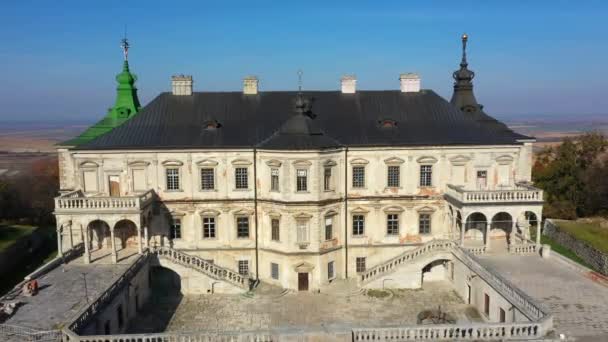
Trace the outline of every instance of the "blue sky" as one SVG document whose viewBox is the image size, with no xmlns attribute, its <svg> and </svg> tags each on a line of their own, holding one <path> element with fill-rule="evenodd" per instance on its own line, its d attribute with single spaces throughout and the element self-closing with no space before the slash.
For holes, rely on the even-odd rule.
<svg viewBox="0 0 608 342">
<path fill-rule="evenodd" d="M 304 89 L 338 89 L 341 74 L 357 74 L 359 89 L 397 89 L 399 72 L 421 73 L 423 87 L 433 89 L 449 100 L 452 90 L 451 73 L 457 69 L 460 58 L 460 34 L 469 33 L 469 67 L 476 72 L 475 89 L 477 97 L 489 113 L 499 116 L 522 114 L 608 114 L 608 1 L 306 1 L 95 1 L 4 1 L 0 8 L 0 120 L 79 119 L 90 121 L 102 116 L 113 103 L 115 94 L 115 76 L 121 69 L 120 41 L 126 22 L 131 43 L 130 60 L 132 70 L 140 77 L 137 84 L 142 103 L 147 103 L 160 92 L 169 90 L 171 74 L 193 74 L 197 91 L 240 90 L 242 77 L 249 74 L 259 75 L 262 90 L 287 90 L 297 88 L 297 70 L 302 68 Z"/>
</svg>

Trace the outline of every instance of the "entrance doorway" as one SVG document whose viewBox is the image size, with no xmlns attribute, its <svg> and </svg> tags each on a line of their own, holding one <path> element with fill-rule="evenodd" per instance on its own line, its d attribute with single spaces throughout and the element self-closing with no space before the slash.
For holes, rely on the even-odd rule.
<svg viewBox="0 0 608 342">
<path fill-rule="evenodd" d="M 308 291 L 308 273 L 298 273 L 298 290 L 301 291 Z"/>
<path fill-rule="evenodd" d="M 120 177 L 116 175 L 112 175 L 108 177 L 109 183 L 109 195 L 113 197 L 121 196 L 120 195 Z"/>
</svg>

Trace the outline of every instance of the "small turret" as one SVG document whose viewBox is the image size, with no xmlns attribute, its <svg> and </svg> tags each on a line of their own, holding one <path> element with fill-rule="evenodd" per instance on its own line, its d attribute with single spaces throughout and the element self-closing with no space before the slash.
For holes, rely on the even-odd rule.
<svg viewBox="0 0 608 342">
<path fill-rule="evenodd" d="M 475 76 L 474 72 L 468 69 L 468 64 L 466 56 L 466 47 L 468 39 L 468 35 L 466 33 L 461 36 L 462 42 L 462 57 L 459 70 L 455 71 L 452 75 L 455 81 L 454 84 L 454 90 L 452 98 L 450 102 L 464 112 L 474 112 L 481 111 L 483 107 L 482 105 L 478 104 L 473 91 L 473 85 L 472 81 Z"/>
</svg>

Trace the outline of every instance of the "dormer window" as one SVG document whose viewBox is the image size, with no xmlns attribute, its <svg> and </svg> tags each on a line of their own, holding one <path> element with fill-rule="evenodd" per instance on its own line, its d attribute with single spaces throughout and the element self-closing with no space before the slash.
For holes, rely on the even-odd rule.
<svg viewBox="0 0 608 342">
<path fill-rule="evenodd" d="M 378 123 L 380 128 L 396 128 L 397 126 L 397 121 L 396 121 L 392 119 L 382 119 L 384 120 L 379 120 Z"/>
<path fill-rule="evenodd" d="M 210 120 L 203 123 L 203 130 L 206 131 L 214 131 L 223 126 L 216 120 Z"/>
</svg>

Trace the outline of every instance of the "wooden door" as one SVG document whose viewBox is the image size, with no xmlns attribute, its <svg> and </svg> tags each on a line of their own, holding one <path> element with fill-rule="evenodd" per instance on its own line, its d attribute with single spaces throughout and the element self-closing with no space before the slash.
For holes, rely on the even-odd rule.
<svg viewBox="0 0 608 342">
<path fill-rule="evenodd" d="M 119 176 L 109 176 L 109 192 L 110 196 L 115 197 L 120 196 L 120 180 Z"/>
<path fill-rule="evenodd" d="M 298 273 L 298 290 L 301 291 L 308 291 L 308 273 Z"/>
</svg>

